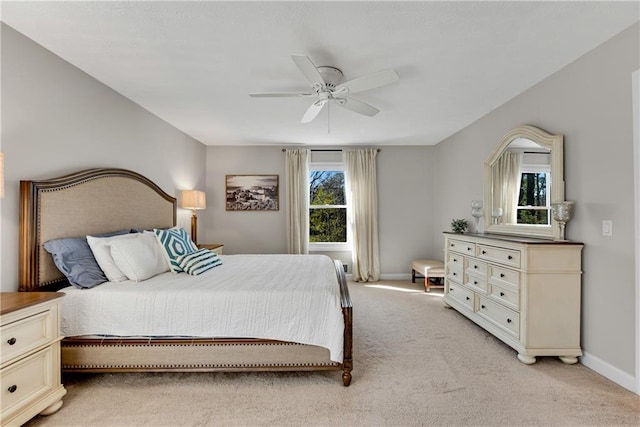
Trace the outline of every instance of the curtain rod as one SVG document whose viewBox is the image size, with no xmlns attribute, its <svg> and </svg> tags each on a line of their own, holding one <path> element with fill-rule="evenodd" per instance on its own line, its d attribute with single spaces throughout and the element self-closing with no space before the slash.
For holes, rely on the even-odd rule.
<svg viewBox="0 0 640 427">
<path fill-rule="evenodd" d="M 322 152 L 340 152 L 344 150 L 342 149 L 311 149 L 311 151 Z M 285 147 L 280 150 L 283 152 L 285 152 L 286 151 Z M 378 148 L 376 152 L 380 152 L 382 150 Z"/>
</svg>

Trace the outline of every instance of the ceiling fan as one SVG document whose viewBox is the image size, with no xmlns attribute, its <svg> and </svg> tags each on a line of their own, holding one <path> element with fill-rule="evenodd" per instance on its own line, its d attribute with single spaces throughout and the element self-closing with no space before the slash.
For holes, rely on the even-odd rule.
<svg viewBox="0 0 640 427">
<path fill-rule="evenodd" d="M 381 111 L 366 103 L 351 97 L 351 94 L 368 90 L 387 85 L 400 79 L 395 70 L 387 70 L 365 75 L 342 83 L 343 74 L 340 69 L 330 66 L 315 66 L 308 56 L 294 54 L 291 58 L 312 86 L 311 90 L 307 92 L 271 92 L 251 93 L 250 97 L 310 97 L 315 99 L 302 117 L 301 122 L 306 123 L 314 119 L 328 102 L 332 102 L 344 108 L 370 117 L 375 115 Z"/>
</svg>

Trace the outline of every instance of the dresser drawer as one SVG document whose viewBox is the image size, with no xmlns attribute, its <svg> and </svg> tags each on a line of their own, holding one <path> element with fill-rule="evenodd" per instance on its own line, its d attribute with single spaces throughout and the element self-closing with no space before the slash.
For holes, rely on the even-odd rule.
<svg viewBox="0 0 640 427">
<path fill-rule="evenodd" d="M 448 250 L 472 256 L 475 256 L 475 250 L 476 246 L 475 243 L 461 240 L 453 239 L 448 239 Z"/>
<path fill-rule="evenodd" d="M 521 252 L 518 250 L 504 248 L 500 248 L 492 246 L 479 244 L 478 247 L 478 257 L 487 260 L 502 263 L 502 264 L 518 268 L 521 266 Z"/>
<path fill-rule="evenodd" d="M 486 277 L 488 268 L 488 264 L 485 262 L 472 258 L 467 260 L 467 270 L 468 274 L 473 274 L 479 277 Z"/>
<path fill-rule="evenodd" d="M 492 301 L 486 297 L 479 296 L 479 307 L 478 314 L 500 327 L 518 339 L 519 336 L 519 314 L 507 308 L 496 302 Z"/>
<path fill-rule="evenodd" d="M 468 289 L 455 283 L 449 282 L 448 293 L 449 296 L 455 299 L 463 304 L 473 311 L 475 306 L 474 304 L 475 298 L 474 293 Z"/>
<path fill-rule="evenodd" d="M 0 364 L 4 365 L 8 361 L 39 347 L 50 343 L 56 338 L 54 320 L 50 310 L 42 312 L 0 327 L 1 351 Z"/>
<path fill-rule="evenodd" d="M 46 348 L 30 356 L 4 368 L 0 372 L 0 388 L 2 418 L 4 419 L 13 411 L 33 400 L 41 396 L 51 390 L 56 382 L 52 375 L 54 371 L 51 367 L 53 363 L 53 347 L 46 347 Z"/>
<path fill-rule="evenodd" d="M 463 280 L 464 270 L 462 265 L 454 264 L 447 264 L 446 269 L 447 278 L 451 280 L 460 284 L 462 284 Z"/>
<path fill-rule="evenodd" d="M 495 283 L 500 286 L 507 287 L 513 287 L 515 291 L 515 289 L 519 289 L 520 285 L 520 272 L 506 268 L 500 267 L 493 265 L 488 266 L 489 283 Z"/>
<path fill-rule="evenodd" d="M 455 253 L 447 252 L 447 254 L 446 261 L 447 265 L 455 265 L 460 266 L 461 269 L 463 269 L 465 264 L 464 265 L 465 257 L 457 253 Z"/>
<path fill-rule="evenodd" d="M 494 299 L 503 304 L 517 311 L 518 311 L 520 307 L 519 302 L 519 292 L 503 287 L 493 284 L 489 285 L 489 293 Z"/>
<path fill-rule="evenodd" d="M 486 277 L 479 277 L 473 274 L 468 273 L 467 276 L 466 285 L 483 293 L 487 293 L 489 288 L 487 282 Z"/>
</svg>

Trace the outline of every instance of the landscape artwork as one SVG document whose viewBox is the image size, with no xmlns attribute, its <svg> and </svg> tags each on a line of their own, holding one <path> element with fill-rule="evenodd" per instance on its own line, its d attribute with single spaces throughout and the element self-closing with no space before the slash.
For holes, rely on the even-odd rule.
<svg viewBox="0 0 640 427">
<path fill-rule="evenodd" d="M 275 211 L 279 210 L 279 175 L 226 175 L 226 211 Z"/>
</svg>

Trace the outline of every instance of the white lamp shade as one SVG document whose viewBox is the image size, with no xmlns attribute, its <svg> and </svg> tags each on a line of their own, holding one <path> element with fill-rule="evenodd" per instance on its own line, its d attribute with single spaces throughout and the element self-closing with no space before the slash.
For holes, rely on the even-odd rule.
<svg viewBox="0 0 640 427">
<path fill-rule="evenodd" d="M 206 196 L 204 192 L 195 190 L 182 190 L 182 200 L 181 207 L 185 209 L 199 210 L 206 208 Z"/>
</svg>

